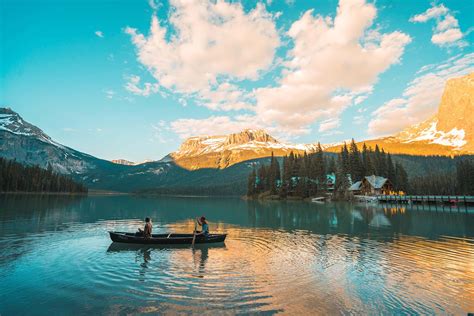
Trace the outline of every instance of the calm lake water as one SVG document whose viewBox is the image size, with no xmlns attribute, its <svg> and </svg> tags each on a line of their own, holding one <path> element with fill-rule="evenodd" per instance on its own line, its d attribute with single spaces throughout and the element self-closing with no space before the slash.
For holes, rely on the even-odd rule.
<svg viewBox="0 0 474 316">
<path fill-rule="evenodd" d="M 40 315 L 61 314 L 206 313 L 219 313 L 352 314 L 463 314 L 474 311 L 474 212 L 449 208 L 402 208 L 343 203 L 314 204 L 301 202 L 249 202 L 237 199 L 112 196 L 95 196 L 83 197 L 2 195 L 0 202 L 0 315 L 36 314 Z M 194 225 L 191 218 L 203 214 L 209 218 L 211 231 L 229 233 L 223 245 L 173 248 L 119 246 L 110 242 L 107 230 L 135 231 L 147 215 L 153 218 L 154 232 L 192 232 Z"/>
</svg>

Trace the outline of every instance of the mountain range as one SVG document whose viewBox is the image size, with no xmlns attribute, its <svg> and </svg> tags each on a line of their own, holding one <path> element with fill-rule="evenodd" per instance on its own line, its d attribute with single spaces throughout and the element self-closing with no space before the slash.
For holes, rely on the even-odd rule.
<svg viewBox="0 0 474 316">
<path fill-rule="evenodd" d="M 392 154 L 429 155 L 441 155 L 448 156 L 466 154 L 474 154 L 474 73 L 465 76 L 448 80 L 441 100 L 438 112 L 426 121 L 408 128 L 392 136 L 358 142 L 359 148 L 364 143 L 373 148 L 377 145 Z M 233 134 L 214 136 L 198 136 L 189 138 L 183 142 L 179 150 L 170 154 L 169 158 L 184 168 L 192 170 L 203 168 L 224 168 L 246 160 L 270 156 L 272 152 L 276 156 L 284 156 L 292 152 L 300 154 L 315 152 L 318 143 L 306 144 L 292 144 L 281 142 L 269 135 L 263 130 L 248 130 Z M 334 152 L 339 152 L 343 142 L 333 144 L 325 144 L 321 145 L 325 151 Z"/>
<path fill-rule="evenodd" d="M 25 121 L 19 114 L 8 108 L 0 108 L 0 157 L 31 165 L 38 165 L 43 168 L 51 167 L 57 172 L 69 175 L 92 189 L 108 190 L 129 192 L 152 188 L 156 190 L 165 190 L 170 193 L 177 193 L 196 192 L 197 187 L 201 188 L 201 193 L 213 192 L 218 187 L 220 193 L 243 193 L 247 175 L 254 166 L 267 161 L 268 157 L 255 161 L 247 161 L 228 168 L 221 169 L 211 168 L 202 168 L 198 170 L 189 170 L 180 166 L 168 157 L 155 161 L 138 164 L 124 161 L 109 161 L 97 158 L 65 146 L 54 141 L 39 128 Z M 235 187 L 240 188 L 236 192 Z"/>
<path fill-rule="evenodd" d="M 255 165 L 267 162 L 272 153 L 276 156 L 283 156 L 292 152 L 296 153 L 313 152 L 317 149 L 318 144 L 291 144 L 279 141 L 263 130 L 246 129 L 239 133 L 217 136 L 198 136 L 189 138 L 183 142 L 179 149 L 160 160 L 136 164 L 122 159 L 107 161 L 70 148 L 54 141 L 39 128 L 23 120 L 19 114 L 8 108 L 0 108 L 0 156 L 9 159 L 13 159 L 26 164 L 38 165 L 44 168 L 51 166 L 55 171 L 70 175 L 90 188 L 123 191 L 133 191 L 153 188 L 162 192 L 195 191 L 196 187 L 201 187 L 204 193 L 218 188 L 223 192 L 237 192 L 235 188 L 241 191 L 245 188 L 246 177 Z M 446 85 L 437 114 L 426 121 L 406 129 L 394 136 L 365 141 L 368 146 L 378 145 L 393 154 L 430 155 L 441 155 L 474 154 L 474 73 L 463 77 L 449 80 Z M 422 170 L 419 158 L 401 155 L 397 158 L 411 166 L 413 170 Z M 327 152 L 336 152 L 340 150 L 340 144 L 321 145 Z"/>
</svg>

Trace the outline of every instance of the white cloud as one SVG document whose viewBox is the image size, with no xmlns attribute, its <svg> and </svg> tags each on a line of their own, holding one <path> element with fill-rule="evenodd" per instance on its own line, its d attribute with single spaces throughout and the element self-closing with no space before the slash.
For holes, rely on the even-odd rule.
<svg viewBox="0 0 474 316">
<path fill-rule="evenodd" d="M 140 76 L 134 75 L 130 76 L 125 78 L 129 79 L 125 85 L 125 89 L 134 94 L 137 95 L 145 96 L 146 97 L 153 93 L 157 93 L 159 89 L 159 85 L 157 84 L 148 83 L 144 83 L 143 87 L 139 87 L 141 79 Z"/>
<path fill-rule="evenodd" d="M 235 119 L 228 116 L 212 116 L 205 119 L 181 119 L 171 122 L 170 126 L 172 130 L 182 138 L 186 138 L 199 135 L 217 135 L 231 133 L 236 133 L 247 128 L 263 128 L 260 124 L 256 122 L 254 117 L 242 116 L 237 116 Z"/>
<path fill-rule="evenodd" d="M 290 51 L 278 86 L 257 89 L 255 93 L 256 97 L 256 113 L 269 125 L 274 123 L 290 130 L 307 126 L 319 119 L 338 117 L 347 106 L 363 100 L 363 96 L 369 94 L 379 75 L 392 65 L 399 62 L 405 46 L 411 41 L 409 36 L 398 31 L 384 34 L 370 29 L 376 16 L 376 7 L 362 0 L 340 0 L 336 18 L 314 15 L 312 10 L 307 11 L 300 19 L 294 22 L 287 34 L 294 41 L 294 46 Z"/>
<path fill-rule="evenodd" d="M 151 124 L 152 132 L 152 137 L 151 141 L 157 140 L 158 142 L 163 144 L 166 143 L 170 142 L 171 138 L 165 134 L 170 130 L 170 128 L 166 121 L 162 120 L 161 120 L 156 124 Z"/>
<path fill-rule="evenodd" d="M 430 67 L 422 67 L 423 71 L 417 72 L 418 77 L 409 83 L 402 96 L 388 101 L 372 113 L 372 118 L 369 124 L 369 134 L 376 136 L 388 135 L 398 132 L 402 129 L 427 119 L 435 113 L 439 105 L 446 81 L 451 78 L 459 77 L 465 75 L 474 71 L 474 52 L 463 56 L 459 55 L 449 59 L 445 62 L 438 65 L 430 65 Z"/>
<path fill-rule="evenodd" d="M 152 0 L 148 0 L 148 3 L 151 8 L 156 11 L 161 5 L 162 4 L 158 1 Z"/>
<path fill-rule="evenodd" d="M 219 85 L 219 78 L 225 78 L 234 80 L 257 79 L 260 72 L 268 68 L 273 62 L 275 50 L 280 44 L 279 38 L 272 15 L 267 12 L 263 4 L 257 4 L 254 9 L 246 13 L 240 3 L 229 3 L 222 1 L 212 2 L 196 0 L 189 1 L 179 0 L 172 0 L 168 26 L 153 15 L 148 37 L 127 26 L 126 33 L 130 34 L 138 52 L 138 60 L 150 70 L 160 86 L 186 94 L 192 94 L 207 90 L 212 90 Z"/>
<path fill-rule="evenodd" d="M 354 100 L 354 104 L 357 105 L 361 103 L 367 99 L 368 97 L 368 95 L 359 95 L 361 96 L 357 96 Z"/>
<path fill-rule="evenodd" d="M 443 4 L 436 6 L 433 2 L 433 7 L 432 7 L 428 9 L 424 12 L 420 14 L 416 15 L 411 18 L 410 19 L 411 22 L 418 22 L 422 23 L 426 22 L 430 19 L 435 18 L 446 15 L 449 11 Z"/>
<path fill-rule="evenodd" d="M 94 34 L 99 37 L 102 38 L 104 37 L 103 32 L 101 31 L 96 31 Z"/>
<path fill-rule="evenodd" d="M 335 129 L 335 128 L 339 127 L 341 122 L 339 118 L 331 118 L 321 122 L 319 129 L 319 132 L 324 132 Z"/>
<path fill-rule="evenodd" d="M 439 46 L 457 46 L 462 47 L 467 44 L 463 41 L 462 42 L 463 34 L 459 27 L 458 20 L 450 13 L 449 9 L 442 4 L 436 5 L 433 3 L 431 8 L 420 14 L 414 16 L 410 18 L 410 22 L 417 23 L 424 23 L 432 19 L 436 19 L 436 26 L 433 30 L 433 34 L 431 38 L 432 43 Z"/>
<path fill-rule="evenodd" d="M 111 99 L 113 99 L 114 95 L 116 94 L 115 91 L 114 91 L 110 89 L 104 91 L 106 96 L 106 98 Z"/>
<path fill-rule="evenodd" d="M 445 31 L 434 34 L 431 39 L 433 43 L 439 45 L 443 45 L 447 43 L 452 43 L 457 41 L 461 39 L 463 36 L 459 28 L 452 28 Z"/>
<path fill-rule="evenodd" d="M 354 124 L 359 125 L 363 124 L 365 121 L 365 116 L 361 115 L 356 115 L 358 116 L 354 116 L 353 121 Z"/>
<path fill-rule="evenodd" d="M 248 98 L 244 92 L 236 85 L 228 82 L 224 82 L 213 89 L 205 89 L 198 93 L 199 97 L 202 102 L 201 104 L 213 110 L 231 110 L 252 109 L 252 106 L 248 102 Z"/>
<path fill-rule="evenodd" d="M 239 3 L 172 0 L 168 27 L 154 15 L 147 37 L 131 27 L 126 29 L 137 49 L 139 61 L 146 66 L 157 80 L 156 86 L 138 88 L 139 80 L 133 77 L 126 89 L 137 94 L 147 95 L 162 86 L 179 94 L 181 98 L 196 98 L 196 104 L 206 106 L 213 110 L 246 110 L 252 113 L 244 117 L 212 116 L 206 119 L 181 119 L 172 123 L 172 130 L 182 136 L 218 131 L 229 132 L 243 128 L 255 126 L 295 136 L 309 133 L 311 125 L 320 120 L 338 121 L 340 115 L 348 106 L 361 103 L 371 93 L 378 76 L 394 64 L 399 63 L 405 47 L 411 40 L 410 36 L 399 31 L 384 33 L 373 27 L 377 12 L 375 5 L 361 0 L 340 0 L 335 17 L 315 15 L 311 9 L 293 23 L 287 34 L 292 44 L 284 61 L 279 65 L 282 69 L 277 84 L 261 88 L 248 93 L 239 84 L 242 79 L 256 79 L 264 72 L 275 66 L 274 52 L 281 42 L 274 22 L 275 16 L 267 12 L 263 4 L 259 4 L 247 14 Z M 322 122 L 323 130 L 332 124 Z"/>
<path fill-rule="evenodd" d="M 437 23 L 436 30 L 438 31 L 442 31 L 447 30 L 453 28 L 457 28 L 458 26 L 458 20 L 451 15 L 452 14 L 448 14 L 443 17 L 445 18 L 441 20 Z"/>
</svg>

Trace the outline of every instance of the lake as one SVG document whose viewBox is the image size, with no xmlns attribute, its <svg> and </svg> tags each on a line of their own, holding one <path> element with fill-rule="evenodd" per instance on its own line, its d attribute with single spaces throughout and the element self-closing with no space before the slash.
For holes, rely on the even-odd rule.
<svg viewBox="0 0 474 316">
<path fill-rule="evenodd" d="M 24 314 L 48 315 L 53 314 L 218 313 L 349 314 L 464 314 L 474 311 L 474 211 L 460 208 L 426 206 L 410 207 L 340 203 L 315 204 L 303 202 L 249 201 L 233 198 L 196 198 L 117 196 L 96 196 L 80 197 L 28 195 L 0 195 L 0 312 L 2 316 Z M 192 232 L 194 227 L 192 219 L 203 214 L 209 219 L 211 232 L 228 232 L 226 244 L 176 248 L 170 247 L 122 246 L 111 243 L 107 230 L 132 231 L 143 226 L 143 220 L 147 215 L 153 219 L 154 232 Z"/>
</svg>

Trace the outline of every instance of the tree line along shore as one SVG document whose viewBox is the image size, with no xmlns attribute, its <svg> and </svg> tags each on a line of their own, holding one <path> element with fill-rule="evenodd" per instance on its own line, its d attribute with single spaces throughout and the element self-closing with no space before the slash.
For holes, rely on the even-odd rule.
<svg viewBox="0 0 474 316">
<path fill-rule="evenodd" d="M 362 181 L 365 177 L 374 175 L 378 177 L 388 179 L 391 185 L 390 194 L 413 194 L 422 195 L 426 194 L 439 195 L 474 195 L 474 158 L 465 156 L 455 157 L 456 168 L 455 172 L 434 168 L 430 172 L 410 177 L 402 163 L 393 161 L 392 155 L 377 146 L 373 149 L 368 147 L 364 143 L 360 151 L 353 139 L 349 146 L 345 142 L 340 151 L 335 157 L 326 155 L 319 144 L 315 153 L 299 155 L 291 153 L 283 158 L 281 167 L 279 160 L 272 156 L 269 164 L 260 166 L 252 171 L 248 177 L 246 197 L 252 199 L 306 199 L 311 197 L 326 196 L 330 195 L 332 199 L 348 200 L 352 198 L 351 186 L 358 181 Z M 429 165 L 431 160 L 437 161 L 437 156 L 429 157 L 423 157 Z"/>
<path fill-rule="evenodd" d="M 54 172 L 50 166 L 46 169 L 41 168 L 38 166 L 25 166 L 15 161 L 2 158 L 0 158 L 0 192 L 22 192 L 59 193 L 88 193 L 88 188 L 67 176 Z"/>
</svg>

